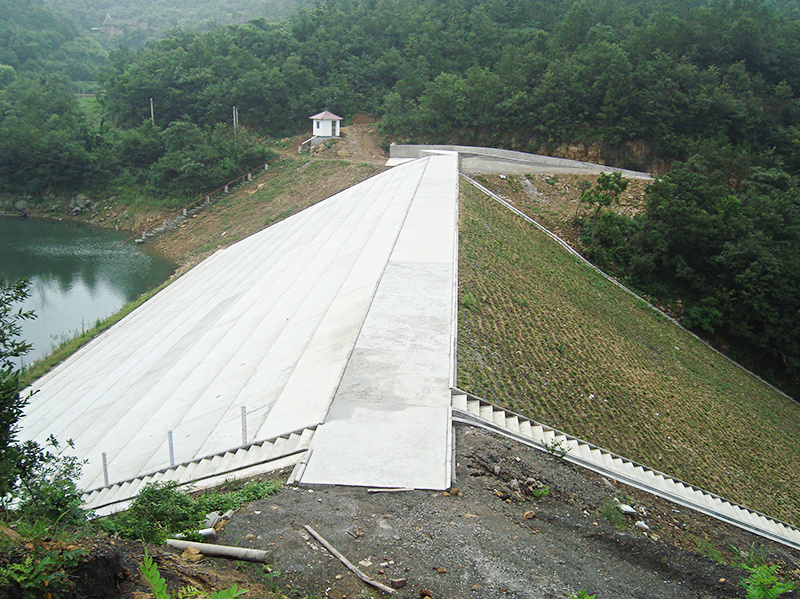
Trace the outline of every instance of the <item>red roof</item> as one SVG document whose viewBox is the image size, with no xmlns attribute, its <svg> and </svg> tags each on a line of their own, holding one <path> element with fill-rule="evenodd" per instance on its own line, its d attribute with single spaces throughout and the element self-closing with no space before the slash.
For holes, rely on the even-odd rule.
<svg viewBox="0 0 800 599">
<path fill-rule="evenodd" d="M 343 120 L 343 117 L 338 116 L 326 110 L 308 118 L 315 120 Z"/>
</svg>

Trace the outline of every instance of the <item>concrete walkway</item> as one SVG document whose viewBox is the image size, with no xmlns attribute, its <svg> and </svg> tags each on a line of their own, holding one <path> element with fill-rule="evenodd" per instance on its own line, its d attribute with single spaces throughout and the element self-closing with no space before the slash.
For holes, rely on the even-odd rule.
<svg viewBox="0 0 800 599">
<path fill-rule="evenodd" d="M 234 471 L 243 448 L 298 432 L 306 444 L 318 424 L 320 439 L 308 467 L 308 480 L 375 486 L 445 488 L 449 483 L 449 388 L 452 383 L 457 209 L 457 156 L 449 154 L 428 156 L 365 181 L 267 229 L 214 254 L 34 384 L 35 394 L 21 422 L 21 439 L 45 440 L 51 433 L 61 440 L 73 439 L 77 455 L 88 460 L 80 486 L 88 490 L 165 471 L 189 480 L 190 463 L 207 477 Z M 417 435 L 420 420 L 425 421 L 428 449 L 421 453 Z"/>
<path fill-rule="evenodd" d="M 450 429 L 449 386 L 454 381 L 456 272 L 457 196 L 458 175 L 455 155 L 431 158 L 389 260 L 330 409 L 312 442 L 310 460 L 300 480 L 304 483 L 417 488 L 447 488 L 450 478 Z"/>
<path fill-rule="evenodd" d="M 386 166 L 395 166 L 417 158 L 425 153 L 433 151 L 449 151 L 458 152 L 460 172 L 471 175 L 492 173 L 513 174 L 543 173 L 556 174 L 575 174 L 594 175 L 602 173 L 620 172 L 625 178 L 644 179 L 652 179 L 651 175 L 647 173 L 581 161 L 495 148 L 452 145 L 415 145 L 393 144 L 390 148 L 390 156 Z"/>
</svg>

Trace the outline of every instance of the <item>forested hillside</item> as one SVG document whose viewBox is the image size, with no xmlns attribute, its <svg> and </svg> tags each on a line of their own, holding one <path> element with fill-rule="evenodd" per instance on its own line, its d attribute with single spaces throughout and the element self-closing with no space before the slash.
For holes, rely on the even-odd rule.
<svg viewBox="0 0 800 599">
<path fill-rule="evenodd" d="M 25 45 L 6 33 L 0 52 L 0 183 L 4 192 L 35 193 L 87 189 L 124 198 L 144 195 L 163 202 L 197 192 L 221 177 L 265 157 L 258 135 L 282 136 L 306 130 L 309 115 L 325 108 L 346 116 L 366 112 L 380 117 L 382 130 L 393 139 L 426 142 L 459 142 L 551 153 L 579 144 L 601 160 L 619 166 L 654 170 L 665 176 L 649 192 L 646 212 L 633 220 L 603 209 L 582 220 L 584 250 L 603 266 L 668 305 L 687 324 L 800 397 L 800 215 L 797 178 L 800 171 L 800 19 L 795 2 L 766 0 L 328 0 L 302 9 L 279 25 L 262 18 L 202 33 L 179 30 L 140 49 L 117 49 L 99 77 L 101 118 L 90 120 L 55 76 L 25 77 L 26 63 L 43 65 L 55 55 L 40 50 L 67 47 L 75 29 L 52 18 L 49 40 Z M 229 124 L 234 105 L 248 133 L 233 141 Z M 20 22 L 20 6 L 5 0 L 0 7 Z M 59 11 L 75 8 L 71 0 L 58 0 Z M 150 98 L 154 106 L 154 123 L 150 124 Z"/>
<path fill-rule="evenodd" d="M 0 86 L 7 84 L 19 73 L 35 73 L 60 77 L 63 82 L 93 80 L 107 59 L 107 50 L 68 14 L 55 8 L 43 0 L 0 0 Z"/>
<path fill-rule="evenodd" d="M 230 0 L 222 4 L 208 0 L 182 3 L 171 0 L 98 0 L 87 2 L 76 0 L 0 0 L 0 85 L 4 78 L 5 67 L 11 67 L 17 72 L 56 74 L 71 82 L 81 82 L 82 89 L 95 80 L 100 70 L 108 66 L 108 52 L 120 47 L 136 47 L 163 36 L 170 28 L 181 28 L 188 31 L 206 31 L 220 25 L 245 22 L 257 17 L 274 23 L 289 17 L 300 6 L 309 4 L 311 0 Z"/>
<path fill-rule="evenodd" d="M 161 35 L 170 28 L 178 27 L 193 31 L 204 31 L 219 25 L 242 23 L 255 18 L 264 18 L 270 21 L 279 21 L 290 17 L 299 6 L 310 4 L 312 0 L 228 0 L 221 2 L 214 0 L 89 0 L 49 0 L 50 5 L 72 16 L 85 29 L 102 28 L 105 23 L 114 27 L 110 30 L 97 32 L 111 38 L 112 42 L 118 45 L 136 46 Z"/>
</svg>

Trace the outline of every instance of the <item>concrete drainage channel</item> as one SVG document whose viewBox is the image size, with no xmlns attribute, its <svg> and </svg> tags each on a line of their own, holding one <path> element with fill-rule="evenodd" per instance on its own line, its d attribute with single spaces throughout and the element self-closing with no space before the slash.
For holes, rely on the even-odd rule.
<svg viewBox="0 0 800 599">
<path fill-rule="evenodd" d="M 486 400 L 457 389 L 452 389 L 452 418 L 454 422 L 480 427 L 534 448 L 559 455 L 565 460 L 612 479 L 702 513 L 755 534 L 796 549 L 800 549 L 800 530 L 778 520 L 748 509 L 660 472 L 639 464 L 565 433 L 506 410 Z"/>
</svg>

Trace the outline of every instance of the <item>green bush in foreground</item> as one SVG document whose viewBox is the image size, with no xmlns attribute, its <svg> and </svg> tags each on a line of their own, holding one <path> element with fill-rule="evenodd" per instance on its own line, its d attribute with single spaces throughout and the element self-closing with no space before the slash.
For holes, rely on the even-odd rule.
<svg viewBox="0 0 800 599">
<path fill-rule="evenodd" d="M 746 589 L 746 599 L 775 599 L 783 594 L 794 590 L 798 588 L 798 584 L 794 582 L 786 582 L 779 580 L 777 575 L 778 565 L 769 566 L 764 565 L 753 568 L 745 568 L 750 572 L 750 576 L 743 579 L 740 584 Z"/>
<path fill-rule="evenodd" d="M 199 529 L 203 520 L 207 514 L 214 511 L 223 512 L 233 509 L 237 509 L 243 504 L 267 497 L 281 488 L 281 482 L 268 480 L 266 481 L 252 481 L 237 489 L 231 491 L 211 492 L 197 496 L 184 492 L 175 483 L 147 485 L 133 501 L 128 510 L 112 516 L 106 521 L 106 526 L 125 538 L 140 539 L 147 543 L 160 544 L 169 536 L 181 533 L 191 533 Z"/>
<path fill-rule="evenodd" d="M 85 552 L 81 549 L 66 551 L 54 551 L 46 550 L 40 547 L 27 554 L 21 562 L 0 566 L 0 584 L 6 584 L 11 583 L 19 592 L 19 596 L 24 599 L 57 598 L 60 592 L 71 587 L 72 583 L 69 579 L 69 572 L 74 569 Z"/>
</svg>

